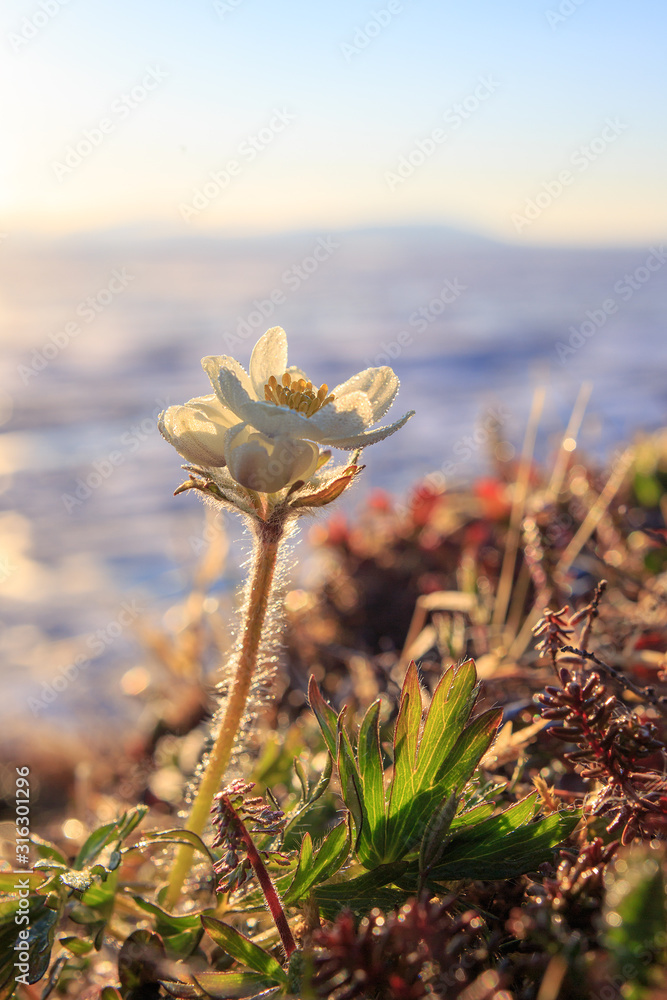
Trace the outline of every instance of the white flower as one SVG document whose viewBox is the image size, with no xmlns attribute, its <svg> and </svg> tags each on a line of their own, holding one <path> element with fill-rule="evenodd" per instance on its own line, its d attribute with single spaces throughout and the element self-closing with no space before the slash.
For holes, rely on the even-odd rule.
<svg viewBox="0 0 667 1000">
<path fill-rule="evenodd" d="M 204 357 L 202 364 L 211 381 L 215 394 L 196 398 L 183 405 L 170 407 L 160 415 L 158 425 L 162 434 L 186 460 L 200 467 L 227 467 L 232 478 L 241 485 L 260 492 L 273 493 L 298 480 L 308 480 L 317 468 L 320 454 L 318 444 L 349 450 L 365 447 L 393 434 L 414 414 L 412 410 L 393 424 L 370 430 L 392 404 L 399 387 L 399 380 L 390 367 L 370 368 L 355 375 L 329 392 L 326 384 L 317 389 L 301 370 L 287 366 L 287 338 L 281 327 L 274 327 L 262 336 L 253 349 L 248 372 L 234 359 L 226 356 Z"/>
</svg>

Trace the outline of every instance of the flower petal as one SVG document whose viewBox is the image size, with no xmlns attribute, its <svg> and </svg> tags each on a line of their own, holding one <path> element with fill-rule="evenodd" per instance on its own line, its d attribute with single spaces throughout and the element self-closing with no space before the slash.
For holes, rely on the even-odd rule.
<svg viewBox="0 0 667 1000">
<path fill-rule="evenodd" d="M 213 394 L 209 394 L 204 396 L 193 398 L 183 405 L 197 410 L 205 417 L 211 421 L 220 425 L 226 428 L 233 426 L 236 421 L 235 417 L 231 410 L 223 406 L 217 396 Z"/>
<path fill-rule="evenodd" d="M 229 472 L 238 483 L 255 491 L 271 493 L 276 492 L 297 479 L 308 479 L 316 469 L 319 455 L 318 447 L 311 442 L 287 437 L 269 438 L 257 432 L 246 424 L 242 424 L 228 430 L 225 446 Z"/>
<path fill-rule="evenodd" d="M 330 390 L 337 400 L 351 392 L 362 391 L 368 396 L 373 412 L 373 423 L 377 422 L 387 411 L 393 402 L 399 389 L 400 383 L 398 378 L 390 367 L 384 366 L 376 368 L 369 368 L 353 376 L 345 382 Z"/>
<path fill-rule="evenodd" d="M 349 392 L 341 398 L 335 398 L 332 402 L 328 403 L 308 419 L 311 428 L 310 432 L 304 435 L 310 439 L 336 446 L 336 439 L 340 437 L 346 437 L 363 431 L 375 422 L 371 405 L 365 393 L 361 392 Z"/>
<path fill-rule="evenodd" d="M 195 399 L 184 405 L 172 406 L 158 416 L 158 427 L 160 432 L 179 454 L 194 465 L 208 467 L 220 467 L 226 464 L 224 445 L 229 425 L 216 397 L 211 396 Z"/>
<path fill-rule="evenodd" d="M 264 400 L 264 387 L 272 374 L 279 380 L 287 367 L 287 338 L 284 330 L 277 326 L 270 329 L 259 339 L 254 348 L 251 355 L 249 368 L 250 376 L 254 389 L 256 398 L 260 400 Z"/>
<path fill-rule="evenodd" d="M 375 443 L 389 436 L 394 433 L 404 425 L 410 417 L 414 415 L 415 411 L 410 411 L 401 418 L 392 424 L 372 430 L 367 431 L 345 438 L 332 439 L 317 438 L 322 443 L 327 443 L 334 447 L 346 450 L 352 450 L 358 448 L 362 448 Z"/>
<path fill-rule="evenodd" d="M 210 380 L 218 398 L 220 398 L 223 405 L 227 405 L 225 400 L 220 397 L 218 377 L 221 371 L 228 371 L 234 374 L 246 392 L 250 397 L 254 396 L 253 386 L 250 377 L 240 363 L 230 356 L 208 356 L 202 359 L 201 363 Z"/>
<path fill-rule="evenodd" d="M 236 376 L 228 369 L 222 369 L 212 383 L 218 388 L 217 396 L 236 416 L 238 420 L 248 424 L 269 437 L 287 435 L 297 438 L 312 438 L 309 429 L 310 420 L 303 415 L 286 407 L 256 400 L 250 397 Z"/>
</svg>

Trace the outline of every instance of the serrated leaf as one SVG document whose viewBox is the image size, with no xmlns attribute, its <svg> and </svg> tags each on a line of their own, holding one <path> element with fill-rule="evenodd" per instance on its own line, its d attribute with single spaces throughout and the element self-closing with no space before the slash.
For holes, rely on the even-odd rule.
<svg viewBox="0 0 667 1000">
<path fill-rule="evenodd" d="M 445 759 L 436 775 L 438 783 L 446 777 L 448 790 L 465 785 L 474 772 L 496 735 L 503 716 L 502 709 L 490 709 L 478 716 L 463 730 L 450 753 Z"/>
<path fill-rule="evenodd" d="M 366 820 L 358 846 L 358 855 L 362 862 L 381 861 L 384 855 L 386 830 L 386 806 L 384 784 L 384 773 L 380 743 L 379 722 L 380 701 L 376 700 L 367 711 L 360 728 L 357 752 L 363 795 L 363 801 Z"/>
<path fill-rule="evenodd" d="M 420 842 L 432 813 L 442 800 L 456 789 L 462 789 L 467 783 L 493 739 L 502 715 L 502 710 L 491 710 L 482 714 L 465 728 L 445 759 L 441 762 L 433 784 L 421 789 L 405 803 L 402 813 L 388 820 L 386 860 L 395 860 L 403 856 Z"/>
<path fill-rule="evenodd" d="M 492 816 L 496 810 L 496 804 L 483 802 L 478 805 L 459 813 L 452 822 L 451 827 L 452 832 L 460 828 L 475 825 Z"/>
<path fill-rule="evenodd" d="M 335 712 L 325 701 L 313 676 L 311 674 L 308 691 L 309 703 L 320 727 L 324 740 L 331 757 L 335 760 L 337 756 L 337 717 Z"/>
<path fill-rule="evenodd" d="M 392 884 L 404 876 L 409 867 L 408 862 L 398 862 L 390 864 L 382 865 L 353 878 L 319 885 L 313 889 L 313 896 L 327 918 L 346 907 L 356 913 L 367 913 L 370 908 L 377 906 L 387 909 L 402 905 L 410 894 Z"/>
<path fill-rule="evenodd" d="M 446 852 L 446 860 L 430 871 L 430 878 L 435 881 L 470 878 L 494 880 L 514 877 L 536 869 L 542 863 L 551 859 L 552 853 L 569 835 L 581 819 L 580 811 L 553 814 L 541 820 L 523 824 L 517 828 L 508 830 L 508 823 L 504 813 L 485 821 L 482 825 L 487 829 L 484 837 L 474 836 L 474 827 L 462 830 L 452 838 Z"/>
<path fill-rule="evenodd" d="M 476 676 L 474 661 L 470 660 L 457 667 L 452 667 L 447 670 L 436 687 L 424 725 L 417 765 L 419 787 L 426 787 L 433 783 L 440 768 L 461 734 L 470 716 L 473 707 Z"/>
<path fill-rule="evenodd" d="M 313 860 L 312 855 L 312 844 L 310 848 L 310 854 L 302 852 L 294 879 L 283 896 L 283 902 L 287 905 L 292 905 L 298 902 L 307 895 L 312 886 L 329 878 L 343 865 L 349 853 L 349 835 L 346 823 L 340 823 L 327 836 Z M 310 837 L 307 833 L 303 841 L 310 841 Z"/>
<path fill-rule="evenodd" d="M 422 717 L 422 701 L 416 666 L 412 660 L 406 674 L 402 688 L 400 705 L 394 733 L 394 774 L 390 788 L 389 801 L 387 811 L 387 837 L 393 819 L 403 811 L 406 802 L 414 796 L 416 789 L 416 769 L 417 749 Z"/>
<path fill-rule="evenodd" d="M 275 958 L 236 929 L 216 918 L 202 915 L 201 920 L 203 926 L 212 939 L 228 954 L 237 961 L 270 980 L 282 984 L 287 982 L 287 976 L 278 962 Z"/>
</svg>

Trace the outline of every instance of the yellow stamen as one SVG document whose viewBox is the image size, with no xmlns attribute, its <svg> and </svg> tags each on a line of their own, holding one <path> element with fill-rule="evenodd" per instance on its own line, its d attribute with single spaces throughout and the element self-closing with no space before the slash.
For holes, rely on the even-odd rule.
<svg viewBox="0 0 667 1000">
<path fill-rule="evenodd" d="M 311 382 L 303 378 L 292 378 L 289 372 L 285 372 L 279 381 L 273 374 L 264 386 L 264 395 L 265 401 L 276 405 L 288 407 L 309 417 L 334 400 L 333 394 L 329 394 L 328 386 L 323 383 L 317 391 Z"/>
</svg>

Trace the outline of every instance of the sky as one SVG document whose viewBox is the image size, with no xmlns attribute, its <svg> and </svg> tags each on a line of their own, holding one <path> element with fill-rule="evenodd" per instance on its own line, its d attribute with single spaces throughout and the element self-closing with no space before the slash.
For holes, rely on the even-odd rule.
<svg viewBox="0 0 667 1000">
<path fill-rule="evenodd" d="M 4 95 L 0 115 L 0 239 L 26 233 L 54 235 L 137 226 L 151 231 L 249 233 L 377 225 L 442 224 L 482 233 L 504 242 L 569 245 L 647 245 L 667 235 L 664 41 L 667 34 L 667 7 L 662 0 L 527 0 L 459 0 L 378 0 L 374 3 L 345 0 L 190 0 L 4 0 L 0 17 L 0 81 Z"/>
</svg>

